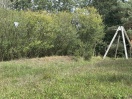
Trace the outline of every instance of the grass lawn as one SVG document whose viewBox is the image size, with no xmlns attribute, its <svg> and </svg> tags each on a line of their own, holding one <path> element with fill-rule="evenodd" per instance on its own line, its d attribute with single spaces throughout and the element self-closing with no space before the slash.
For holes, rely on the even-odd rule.
<svg viewBox="0 0 132 99">
<path fill-rule="evenodd" d="M 0 62 L 0 99 L 132 99 L 132 59 L 127 60 L 123 59 L 109 59 L 103 60 L 100 58 L 94 58 L 90 61 L 85 61 L 82 59 L 77 59 L 72 57 L 64 56 L 56 56 L 52 57 L 38 58 L 30 59 L 26 59 L 16 60 L 5 62 Z"/>
</svg>

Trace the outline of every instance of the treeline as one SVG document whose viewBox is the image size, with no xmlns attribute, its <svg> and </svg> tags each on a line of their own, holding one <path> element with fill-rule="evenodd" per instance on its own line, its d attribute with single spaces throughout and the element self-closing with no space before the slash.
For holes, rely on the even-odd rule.
<svg viewBox="0 0 132 99">
<path fill-rule="evenodd" d="M 0 60 L 8 60 L 25 57 L 41 57 L 51 55 L 69 55 L 82 56 L 86 58 L 84 59 L 89 59 L 95 53 L 95 49 L 98 44 L 101 40 L 104 35 L 104 26 L 101 17 L 98 13 L 96 9 L 93 7 L 86 7 L 88 8 L 79 9 L 74 13 L 72 13 L 64 11 L 56 13 L 49 13 L 45 11 L 34 12 L 30 11 L 17 11 L 2 9 L 0 9 Z"/>
<path fill-rule="evenodd" d="M 82 56 L 89 59 L 93 55 L 104 55 L 106 49 L 108 45 L 113 37 L 118 26 L 124 26 L 128 34 L 128 35 L 132 35 L 132 0 L 75 0 L 5 0 L 0 2 L 0 7 L 8 10 L 1 9 L 0 19 L 1 21 L 0 27 L 1 31 L 0 30 L 1 40 L 1 60 L 7 60 L 22 57 L 39 57 L 47 55 L 71 55 Z M 108 56 L 113 57 L 115 52 L 117 41 L 115 40 L 113 45 L 108 54 Z M 118 57 L 122 57 L 124 54 L 122 43 L 122 38 L 119 45 L 119 49 L 117 55 Z M 20 22 L 17 28 L 14 26 L 14 22 Z M 17 39 L 20 44 L 16 44 L 16 39 L 13 39 L 15 34 Z M 11 49 L 9 48 L 13 46 L 14 43 L 14 47 Z M 23 35 L 19 36 L 18 34 Z"/>
<path fill-rule="evenodd" d="M 105 51 L 104 48 L 108 48 L 107 47 L 108 45 L 112 39 L 119 25 L 120 26 L 124 26 L 130 38 L 130 35 L 132 35 L 132 0 L 105 0 L 107 1 L 101 0 L 93 0 L 93 5 L 99 12 L 101 16 L 102 14 L 103 22 L 105 25 L 105 35 L 103 39 L 103 43 L 100 45 L 105 47 L 102 49 L 101 48 L 100 52 L 103 56 Z M 115 57 L 115 50 L 117 46 L 118 35 L 117 37 L 114 41 L 114 43 L 110 49 L 109 54 L 108 52 L 108 56 L 113 57 Z M 117 55 L 117 57 L 124 57 L 124 53 L 123 42 L 121 38 L 120 40 L 119 47 Z M 128 43 L 129 42 L 126 42 L 127 44 L 128 53 L 129 51 L 131 52 L 129 48 L 130 47 Z"/>
</svg>

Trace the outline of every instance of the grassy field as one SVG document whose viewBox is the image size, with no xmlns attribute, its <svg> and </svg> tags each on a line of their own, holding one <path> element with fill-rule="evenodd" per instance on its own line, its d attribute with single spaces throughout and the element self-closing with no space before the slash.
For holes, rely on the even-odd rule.
<svg viewBox="0 0 132 99">
<path fill-rule="evenodd" d="M 83 61 L 85 60 L 66 56 L 55 56 L 53 57 L 38 58 L 30 59 L 24 59 L 5 62 L 0 62 L 0 99 L 132 99 L 132 59 L 127 60 L 123 59 L 109 59 L 103 60 L 100 58 L 94 58 L 90 61 Z"/>
</svg>

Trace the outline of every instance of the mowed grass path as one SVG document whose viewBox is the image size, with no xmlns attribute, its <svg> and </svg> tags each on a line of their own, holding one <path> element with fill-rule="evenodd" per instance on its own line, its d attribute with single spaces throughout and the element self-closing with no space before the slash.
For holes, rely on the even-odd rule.
<svg viewBox="0 0 132 99">
<path fill-rule="evenodd" d="M 90 61 L 85 61 L 82 59 L 73 59 L 73 57 L 63 56 L 55 56 L 53 57 L 38 58 L 30 59 L 24 59 L 5 62 L 0 62 L 0 99 L 132 99 L 132 59 L 127 60 L 123 59 L 115 59 L 117 60 L 109 59 L 103 60 L 99 58 L 95 58 Z"/>
</svg>

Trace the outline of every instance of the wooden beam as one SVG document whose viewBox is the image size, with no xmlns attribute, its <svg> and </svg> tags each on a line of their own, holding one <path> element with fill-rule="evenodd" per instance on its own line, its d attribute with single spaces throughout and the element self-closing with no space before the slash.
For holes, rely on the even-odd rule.
<svg viewBox="0 0 132 99">
<path fill-rule="evenodd" d="M 117 52 L 119 47 L 120 35 L 118 37 L 116 49 L 115 55 L 115 59 L 117 56 Z"/>
<path fill-rule="evenodd" d="M 112 40 L 109 45 L 104 55 L 103 59 L 105 59 L 106 55 L 107 55 L 110 48 L 115 39 L 117 35 L 119 30 L 121 30 L 121 27 L 119 26 L 113 38 L 112 39 Z"/>
<path fill-rule="evenodd" d="M 132 46 L 131 42 L 128 36 L 124 27 L 122 25 L 123 31 L 127 39 L 130 46 L 131 48 Z"/>
<path fill-rule="evenodd" d="M 126 45 L 125 38 L 124 34 L 125 34 L 123 30 L 123 27 L 121 25 L 121 30 L 123 42 L 125 53 L 126 59 L 128 59 L 128 55 Z"/>
</svg>

